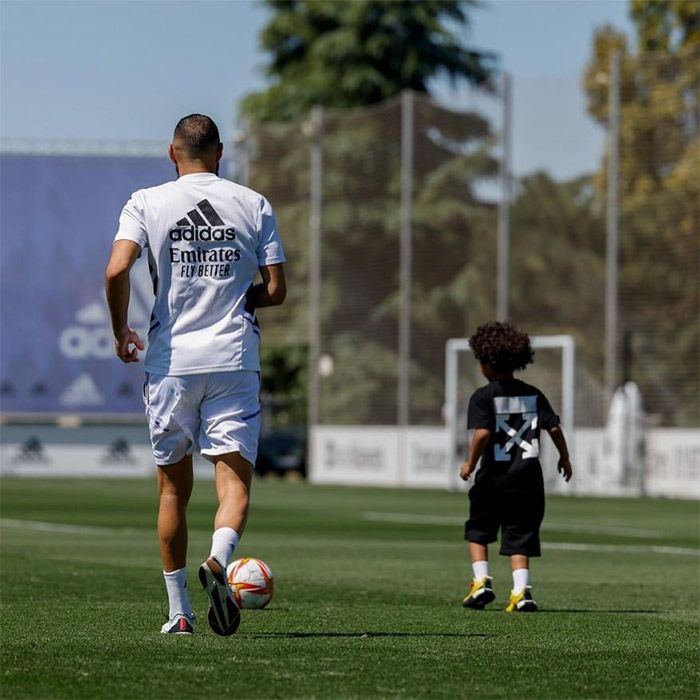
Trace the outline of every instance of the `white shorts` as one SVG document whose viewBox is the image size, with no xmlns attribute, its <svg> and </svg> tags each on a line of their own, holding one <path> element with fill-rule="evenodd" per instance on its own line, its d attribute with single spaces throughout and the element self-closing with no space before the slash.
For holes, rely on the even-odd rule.
<svg viewBox="0 0 700 700">
<path fill-rule="evenodd" d="M 153 453 L 157 465 L 164 466 L 176 463 L 186 455 L 191 455 L 196 445 L 203 455 L 209 457 L 237 451 L 254 466 L 257 454 L 261 415 L 259 374 L 254 371 L 236 371 L 174 376 L 147 374 L 144 386 L 144 398 Z"/>
</svg>

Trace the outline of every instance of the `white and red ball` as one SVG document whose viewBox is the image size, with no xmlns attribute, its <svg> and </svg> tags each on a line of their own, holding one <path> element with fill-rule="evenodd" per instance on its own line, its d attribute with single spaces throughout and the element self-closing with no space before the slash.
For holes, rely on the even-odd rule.
<svg viewBox="0 0 700 700">
<path fill-rule="evenodd" d="M 260 559 L 246 557 L 233 561 L 227 568 L 227 578 L 234 598 L 239 607 L 245 609 L 257 609 L 264 608 L 271 600 L 274 589 L 274 578 L 268 565 Z"/>
</svg>

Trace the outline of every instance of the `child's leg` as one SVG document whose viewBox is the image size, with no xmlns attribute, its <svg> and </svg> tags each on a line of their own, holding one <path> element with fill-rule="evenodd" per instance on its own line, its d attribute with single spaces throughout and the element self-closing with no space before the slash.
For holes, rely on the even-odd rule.
<svg viewBox="0 0 700 700">
<path fill-rule="evenodd" d="M 489 492 L 481 489 L 476 484 L 469 493 L 470 507 L 470 518 L 465 524 L 465 538 L 469 544 L 469 551 L 472 563 L 473 575 L 469 591 L 462 603 L 465 608 L 480 609 L 495 599 L 492 582 L 489 575 L 488 558 L 488 543 L 496 541 L 499 525 L 498 514 Z"/>
<path fill-rule="evenodd" d="M 473 577 L 477 580 L 481 580 L 489 575 L 488 555 L 488 546 L 480 543 L 469 541 L 469 550 L 472 563 Z"/>
<path fill-rule="evenodd" d="M 472 562 L 473 578 L 468 592 L 462 603 L 463 607 L 481 610 L 489 603 L 493 601 L 495 597 L 492 581 L 489 575 L 488 556 L 488 546 L 484 544 L 479 543 L 469 540 L 469 551 Z"/>
<path fill-rule="evenodd" d="M 513 581 L 513 587 L 512 592 L 516 595 L 522 592 L 529 584 L 529 558 L 527 555 L 517 554 L 510 556 Z"/>
</svg>

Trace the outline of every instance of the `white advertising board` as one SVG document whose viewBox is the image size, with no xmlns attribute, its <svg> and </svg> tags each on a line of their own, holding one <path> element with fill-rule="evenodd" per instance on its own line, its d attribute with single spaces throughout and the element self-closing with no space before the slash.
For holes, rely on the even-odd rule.
<svg viewBox="0 0 700 700">
<path fill-rule="evenodd" d="M 313 483 L 332 484 L 397 486 L 399 482 L 398 429 L 394 427 L 360 426 L 313 426 L 310 437 L 311 455 L 309 470 L 309 478 Z"/>
<path fill-rule="evenodd" d="M 398 486 L 421 488 L 450 488 L 447 454 L 447 432 L 445 428 L 427 427 L 412 427 L 405 429 L 389 426 L 370 427 L 318 426 L 312 429 L 311 438 L 312 447 L 309 478 L 313 483 Z"/>
<path fill-rule="evenodd" d="M 156 468 L 145 428 L 120 426 L 65 429 L 49 426 L 22 426 L 3 429 L 0 433 L 0 473 L 4 476 L 133 478 L 155 477 Z M 194 467 L 197 478 L 213 478 L 212 464 L 195 454 Z"/>
<path fill-rule="evenodd" d="M 556 471 L 557 454 L 548 437 L 543 438 L 542 460 L 547 492 L 571 495 L 631 496 L 643 495 L 700 499 L 700 430 L 652 429 L 646 432 L 647 446 L 646 459 L 625 470 L 617 464 L 620 457 L 605 428 L 579 428 L 568 437 L 575 477 L 567 484 Z M 395 427 L 320 426 L 313 429 L 310 480 L 315 483 L 396 486 L 419 488 L 469 488 L 450 469 L 448 456 L 449 436 L 446 428 L 413 426 L 403 430 Z"/>
<path fill-rule="evenodd" d="M 129 446 L 128 451 L 110 452 L 108 448 L 92 445 L 68 444 L 44 444 L 40 453 L 30 454 L 22 450 L 22 446 L 5 443 L 0 446 L 0 461 L 2 475 L 32 476 L 43 477 L 49 476 L 62 477 L 66 476 L 103 477 L 107 478 L 120 477 L 142 477 L 155 475 L 155 468 L 150 448 L 146 446 Z"/>
<path fill-rule="evenodd" d="M 448 435 L 447 428 L 415 426 L 404 430 L 405 468 L 402 475 L 402 485 L 411 487 L 434 488 L 446 488 L 459 487 L 450 473 L 448 450 Z"/>
<path fill-rule="evenodd" d="M 696 499 L 700 499 L 700 431 L 691 429 L 671 429 L 657 428 L 647 432 L 646 457 L 646 470 L 644 482 L 644 492 L 649 495 Z"/>
</svg>

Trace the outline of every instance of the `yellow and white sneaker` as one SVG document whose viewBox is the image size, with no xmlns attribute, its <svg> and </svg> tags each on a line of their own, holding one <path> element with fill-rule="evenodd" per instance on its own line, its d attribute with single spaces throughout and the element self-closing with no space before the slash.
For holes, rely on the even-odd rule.
<svg viewBox="0 0 700 700">
<path fill-rule="evenodd" d="M 493 588 L 491 577 L 487 576 L 481 579 L 472 579 L 469 591 L 462 603 L 463 607 L 480 610 L 495 599 L 495 594 Z"/>
<path fill-rule="evenodd" d="M 538 610 L 537 605 L 533 599 L 530 586 L 526 586 L 522 592 L 515 594 L 511 591 L 508 603 L 505 609 L 506 612 L 535 612 Z"/>
</svg>

